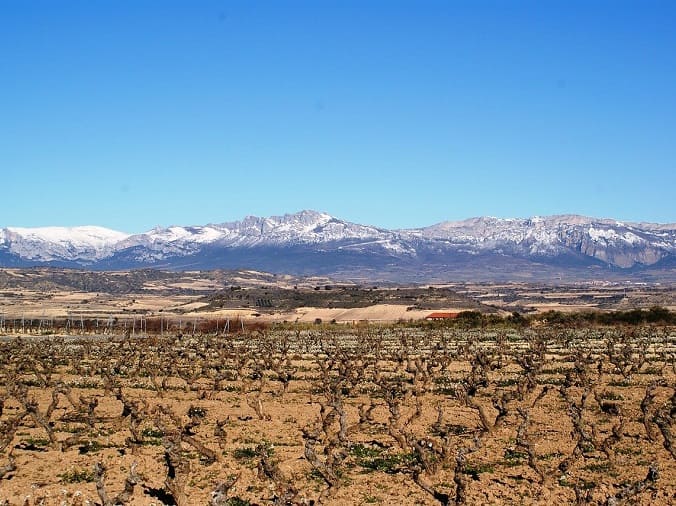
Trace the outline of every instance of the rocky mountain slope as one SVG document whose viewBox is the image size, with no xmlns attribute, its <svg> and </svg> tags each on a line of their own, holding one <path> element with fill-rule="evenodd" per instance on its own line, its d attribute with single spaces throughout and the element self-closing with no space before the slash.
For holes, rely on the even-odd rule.
<svg viewBox="0 0 676 506">
<path fill-rule="evenodd" d="M 454 222 L 445 222 L 419 229 L 393 230 L 352 223 L 316 211 L 302 211 L 298 213 L 264 218 L 250 216 L 240 221 L 191 227 L 175 226 L 154 229 L 142 234 L 131 235 L 95 226 L 67 228 L 0 228 L 0 266 L 24 267 L 46 265 L 108 270 L 152 267 L 178 270 L 228 268 L 248 268 L 301 275 L 329 275 L 340 278 L 427 282 L 448 279 L 506 280 L 563 278 L 572 279 L 621 278 L 656 281 L 675 278 L 676 224 L 629 223 L 571 215 L 519 219 L 477 218 Z"/>
</svg>

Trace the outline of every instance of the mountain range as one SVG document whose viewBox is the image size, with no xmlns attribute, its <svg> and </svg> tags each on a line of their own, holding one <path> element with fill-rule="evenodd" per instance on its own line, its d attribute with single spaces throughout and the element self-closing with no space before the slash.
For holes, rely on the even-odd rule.
<svg viewBox="0 0 676 506">
<path fill-rule="evenodd" d="M 247 269 L 306 276 L 319 275 L 352 280 L 426 283 L 459 280 L 489 281 L 624 280 L 655 282 L 676 282 L 676 224 L 634 223 L 572 215 L 510 219 L 483 217 L 441 223 L 424 228 L 393 230 L 348 222 L 321 212 L 307 211 L 265 218 L 250 216 L 240 221 L 194 226 L 157 227 L 147 232 L 133 235 L 96 226 L 23 228 L 11 227 L 0 229 L 0 267 L 58 266 L 99 270 L 120 270 L 144 268 L 175 270 Z"/>
</svg>

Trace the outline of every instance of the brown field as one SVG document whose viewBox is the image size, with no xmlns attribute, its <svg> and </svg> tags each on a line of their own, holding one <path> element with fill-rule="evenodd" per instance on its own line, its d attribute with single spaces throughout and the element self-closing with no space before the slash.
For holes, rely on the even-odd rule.
<svg viewBox="0 0 676 506">
<path fill-rule="evenodd" d="M 142 317 L 163 317 L 183 322 L 193 319 L 241 319 L 265 322 L 313 322 L 318 319 L 350 324 L 364 320 L 382 322 L 422 319 L 433 311 L 455 312 L 469 310 L 501 315 L 513 313 L 536 314 L 551 310 L 574 312 L 583 310 L 610 311 L 660 306 L 676 311 L 676 299 L 673 285 L 622 283 L 580 283 L 561 286 L 529 283 L 451 283 L 443 285 L 410 287 L 339 284 L 325 278 L 299 278 L 246 271 L 169 272 L 155 271 L 95 272 L 42 268 L 38 269 L 0 269 L 0 320 L 48 320 L 56 318 L 97 319 L 102 323 L 111 318 L 133 321 Z"/>
<path fill-rule="evenodd" d="M 206 332 L 116 336 L 107 335 L 2 337 L 0 343 L 0 503 L 13 505 L 62 504 L 210 504 L 238 506 L 250 504 L 624 504 L 667 505 L 676 502 L 676 329 L 670 327 L 489 329 L 427 328 L 399 325 L 305 326 L 223 334 Z"/>
</svg>

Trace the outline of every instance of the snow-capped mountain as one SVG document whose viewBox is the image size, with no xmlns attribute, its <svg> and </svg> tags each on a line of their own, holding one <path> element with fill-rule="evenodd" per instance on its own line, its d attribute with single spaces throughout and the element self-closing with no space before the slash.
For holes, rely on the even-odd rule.
<svg viewBox="0 0 676 506">
<path fill-rule="evenodd" d="M 419 229 L 391 230 L 352 223 L 316 211 L 302 211 L 298 213 L 264 218 L 249 216 L 240 221 L 187 227 L 182 226 L 158 227 L 142 234 L 131 235 L 99 227 L 4 228 L 0 230 L 0 266 L 52 265 L 110 269 L 149 267 L 180 269 L 247 268 L 295 274 L 318 274 L 357 278 L 423 281 L 458 276 L 480 279 L 543 278 L 567 273 L 576 278 L 592 275 L 642 275 L 651 268 L 672 273 L 676 249 L 676 224 L 629 223 L 571 215 L 510 219 L 483 217 L 454 222 L 445 222 Z"/>
<path fill-rule="evenodd" d="M 113 253 L 115 245 L 120 241 L 126 238 L 128 234 L 96 226 L 82 226 L 80 227 L 50 227 L 30 228 L 10 227 L 0 230 L 0 250 L 4 247 L 10 253 L 24 260 L 40 262 L 62 261 L 66 260 L 71 261 L 92 262 L 108 256 Z"/>
<path fill-rule="evenodd" d="M 118 252 L 135 250 L 139 261 L 160 261 L 169 257 L 192 255 L 208 246 L 232 249 L 241 248 L 247 249 L 265 247 L 285 247 L 301 245 L 313 245 L 318 246 L 341 243 L 339 248 L 349 248 L 369 244 L 378 244 L 384 249 L 401 250 L 400 246 L 391 240 L 396 235 L 386 230 L 341 221 L 327 214 L 313 211 L 302 211 L 298 213 L 264 218 L 249 216 L 240 221 L 189 227 L 173 226 L 166 228 L 156 228 L 146 233 L 130 236 L 115 244 L 115 248 Z"/>
<path fill-rule="evenodd" d="M 583 255 L 620 268 L 629 268 L 637 264 L 651 265 L 676 251 L 676 224 L 666 225 L 639 223 L 625 223 L 613 220 L 589 218 L 575 215 L 561 215 L 557 216 L 522 219 L 477 218 L 456 222 L 445 222 L 413 232 L 424 238 L 439 241 L 447 241 L 449 245 L 476 251 L 492 250 L 504 253 L 537 257 L 552 257 L 574 253 Z"/>
</svg>

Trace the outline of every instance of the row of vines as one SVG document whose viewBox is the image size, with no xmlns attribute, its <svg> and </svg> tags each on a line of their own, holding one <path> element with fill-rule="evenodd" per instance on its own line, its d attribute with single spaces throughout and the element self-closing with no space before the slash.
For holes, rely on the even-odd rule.
<svg viewBox="0 0 676 506">
<path fill-rule="evenodd" d="M 54 336 L 8 337 L 0 341 L 0 504 L 173 504 L 182 505 L 323 504 L 673 504 L 676 499 L 676 335 L 670 327 L 496 330 L 420 329 L 368 326 L 344 329 L 248 330 L 232 333 L 204 333 L 145 336 Z"/>
</svg>

